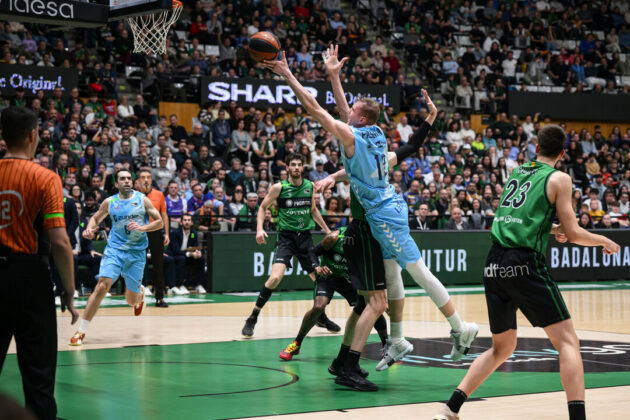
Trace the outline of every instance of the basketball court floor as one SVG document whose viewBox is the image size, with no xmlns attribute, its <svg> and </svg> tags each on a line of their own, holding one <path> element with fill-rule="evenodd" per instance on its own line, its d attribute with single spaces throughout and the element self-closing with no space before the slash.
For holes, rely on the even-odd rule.
<svg viewBox="0 0 630 420">
<path fill-rule="evenodd" d="M 449 287 L 458 309 L 465 319 L 480 323 L 480 334 L 467 358 L 457 363 L 450 362 L 446 356 L 450 350 L 449 327 L 426 295 L 419 289 L 407 289 L 404 332 L 416 349 L 402 362 L 381 373 L 373 370 L 380 356 L 380 342 L 375 334 L 371 336 L 361 363 L 381 390 L 374 393 L 359 393 L 336 385 L 326 370 L 341 344 L 341 334 L 331 334 L 316 326 L 306 339 L 299 355 L 289 362 L 279 359 L 278 354 L 296 335 L 303 315 L 312 303 L 310 292 L 278 292 L 262 311 L 253 339 L 243 339 L 240 331 L 256 297 L 254 293 L 171 297 L 169 309 L 151 307 L 152 298 L 142 316 L 134 317 L 121 298 L 107 299 L 91 325 L 82 348 L 69 347 L 67 343 L 75 328 L 64 313 L 58 317 L 59 348 L 56 390 L 60 418 L 71 419 L 206 419 L 253 418 L 278 415 L 288 419 L 366 419 L 400 418 L 431 419 L 440 403 L 448 399 L 473 359 L 491 344 L 482 286 Z M 630 418 L 630 280 L 600 283 L 561 284 L 561 290 L 574 320 L 582 346 L 587 388 L 587 417 L 591 419 L 622 420 Z M 533 329 L 521 315 L 517 351 L 467 402 L 460 413 L 462 420 L 507 418 L 514 419 L 567 419 L 568 415 L 558 373 L 557 354 L 540 329 Z M 23 401 L 21 382 L 13 343 L 0 378 L 0 389 Z M 344 300 L 335 298 L 326 311 L 342 327 L 350 310 Z M 86 303 L 80 299 L 77 306 L 81 309 Z"/>
</svg>

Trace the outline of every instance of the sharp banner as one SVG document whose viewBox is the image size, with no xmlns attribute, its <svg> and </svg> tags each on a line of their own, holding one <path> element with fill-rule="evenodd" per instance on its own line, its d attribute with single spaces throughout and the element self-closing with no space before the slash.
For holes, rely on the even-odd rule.
<svg viewBox="0 0 630 420">
<path fill-rule="evenodd" d="M 431 232 L 413 232 L 412 236 L 418 245 L 423 259 L 431 271 L 446 285 L 467 284 L 482 284 L 484 270 L 493 269 L 485 267 L 486 256 L 491 246 L 489 231 L 454 232 L 450 231 L 433 231 Z M 212 288 L 213 292 L 238 291 L 258 291 L 271 272 L 276 240 L 274 235 L 270 235 L 266 245 L 257 246 L 254 233 L 218 233 L 213 235 L 213 247 Z M 558 281 L 586 281 L 627 279 L 630 272 L 630 230 L 609 230 L 599 232 L 622 244 L 620 253 L 611 256 L 604 254 L 599 247 L 583 247 L 578 245 L 558 243 L 552 238 L 549 242 L 546 259 L 553 278 Z M 292 267 L 287 269 L 280 285 L 281 290 L 302 289 L 312 289 L 313 284 L 297 260 L 293 258 Z M 415 285 L 406 272 L 403 277 L 407 286 Z M 313 240 L 316 245 L 324 236 L 320 234 L 313 234 Z"/>
<path fill-rule="evenodd" d="M 246 78 L 218 78 L 202 77 L 201 104 L 211 101 L 229 102 L 234 100 L 238 106 L 247 107 L 253 106 L 258 107 L 282 107 L 286 109 L 294 109 L 301 104 L 286 82 L 271 80 L 262 80 Z M 396 113 L 400 111 L 401 94 L 399 86 L 390 86 L 359 84 L 343 84 L 347 101 L 351 107 L 360 97 L 371 97 L 386 107 L 392 106 Z M 303 83 L 304 87 L 312 94 L 323 108 L 332 109 L 336 104 L 330 83 Z"/>
<path fill-rule="evenodd" d="M 62 87 L 65 96 L 71 89 L 76 86 L 78 82 L 76 69 L 66 69 L 55 67 L 47 67 L 5 64 L 0 64 L 0 89 L 3 95 L 8 96 L 14 95 L 15 89 L 19 87 L 23 87 L 26 97 L 34 97 L 40 89 L 46 93 L 46 96 L 50 96 L 56 87 Z"/>
</svg>

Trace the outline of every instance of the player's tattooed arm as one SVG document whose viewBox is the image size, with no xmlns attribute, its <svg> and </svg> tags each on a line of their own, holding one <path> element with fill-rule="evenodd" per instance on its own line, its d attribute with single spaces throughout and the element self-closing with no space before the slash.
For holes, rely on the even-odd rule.
<svg viewBox="0 0 630 420">
<path fill-rule="evenodd" d="M 98 225 L 108 216 L 109 204 L 110 199 L 108 198 L 103 201 L 96 213 L 89 219 L 88 224 L 86 228 L 83 232 L 83 237 L 86 239 L 93 239 L 95 234 L 98 230 Z"/>
</svg>

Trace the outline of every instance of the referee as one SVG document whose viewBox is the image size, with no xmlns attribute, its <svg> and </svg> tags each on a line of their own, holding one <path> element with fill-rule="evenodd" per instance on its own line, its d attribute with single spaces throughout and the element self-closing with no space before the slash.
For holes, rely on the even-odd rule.
<svg viewBox="0 0 630 420">
<path fill-rule="evenodd" d="M 57 327 L 53 290 L 48 267 L 48 255 L 52 247 L 52 253 L 65 290 L 61 297 L 62 312 L 67 306 L 72 316 L 72 325 L 79 317 L 73 306 L 74 282 L 73 257 L 69 239 L 65 229 L 63 206 L 63 192 L 60 178 L 53 172 L 31 161 L 39 143 L 37 115 L 29 109 L 14 106 L 4 110 L 1 115 L 2 135 L 7 144 L 7 153 L 0 161 L 0 283 L 2 290 L 0 296 L 0 374 L 6 356 L 11 338 L 15 337 L 17 348 L 17 360 L 22 377 L 26 406 L 41 420 L 55 419 L 57 411 L 54 392 L 57 351 Z"/>
</svg>

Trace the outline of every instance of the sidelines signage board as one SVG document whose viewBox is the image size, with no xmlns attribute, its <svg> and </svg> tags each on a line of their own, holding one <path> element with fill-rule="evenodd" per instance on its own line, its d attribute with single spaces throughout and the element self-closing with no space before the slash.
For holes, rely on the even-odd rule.
<svg viewBox="0 0 630 420">
<path fill-rule="evenodd" d="M 444 231 L 431 231 L 429 232 L 413 232 L 412 237 L 418 245 L 422 256 L 429 269 L 446 285 L 467 284 L 482 284 L 484 269 L 487 254 L 492 244 L 489 231 L 472 231 L 466 232 Z M 266 245 L 257 245 L 255 241 L 255 233 L 214 233 L 213 238 L 213 247 L 212 286 L 213 292 L 238 291 L 257 291 L 270 275 L 276 240 L 272 233 L 269 237 Z M 554 279 L 558 281 L 586 281 L 627 279 L 630 272 L 630 230 L 608 230 L 601 233 L 609 237 L 622 245 L 620 253 L 610 256 L 603 254 L 600 248 L 558 243 L 551 237 L 547 253 L 547 264 Z M 294 257 L 292 262 L 293 268 L 287 269 L 279 289 L 313 289 L 313 283 Z M 415 284 L 405 271 L 403 277 L 405 285 L 411 286 Z M 315 244 L 324 237 L 320 234 L 314 234 L 313 239 Z"/>
<path fill-rule="evenodd" d="M 59 86 L 64 90 L 64 94 L 68 93 L 70 89 L 77 86 L 78 81 L 76 69 L 65 69 L 57 67 L 48 67 L 32 66 L 9 64 L 0 64 L 0 89 L 5 96 L 12 96 L 16 88 L 23 87 L 26 97 L 32 97 L 36 95 L 37 91 L 42 90 L 48 95 L 51 95 L 55 88 Z"/>
<path fill-rule="evenodd" d="M 247 107 L 253 106 L 258 107 L 282 107 L 286 109 L 293 109 L 301 104 L 286 82 L 271 80 L 262 80 L 247 78 L 220 78 L 202 77 L 201 104 L 211 101 L 217 101 L 226 102 L 235 101 L 238 106 Z M 344 84 L 344 89 L 349 106 L 353 105 L 361 96 L 371 97 L 387 107 L 392 106 L 396 113 L 400 111 L 401 94 L 399 86 L 393 86 L 358 84 Z M 332 109 L 336 104 L 330 83 L 304 83 L 303 85 L 316 99 L 323 108 Z"/>
<path fill-rule="evenodd" d="M 57 25 L 83 27 L 97 27 L 106 24 L 108 17 L 109 8 L 107 5 L 69 0 L 0 0 L 0 20 L 6 20 L 17 21 L 22 23 L 26 22 L 41 23 L 53 25 Z"/>
<path fill-rule="evenodd" d="M 617 280 L 630 278 L 630 232 L 626 229 L 616 229 L 612 230 L 601 230 L 597 232 L 617 242 L 621 247 L 620 252 L 613 255 L 604 254 L 601 247 L 587 247 L 566 243 L 558 243 L 551 237 L 547 251 L 547 264 L 554 279 L 558 281 L 599 280 Z"/>
</svg>

